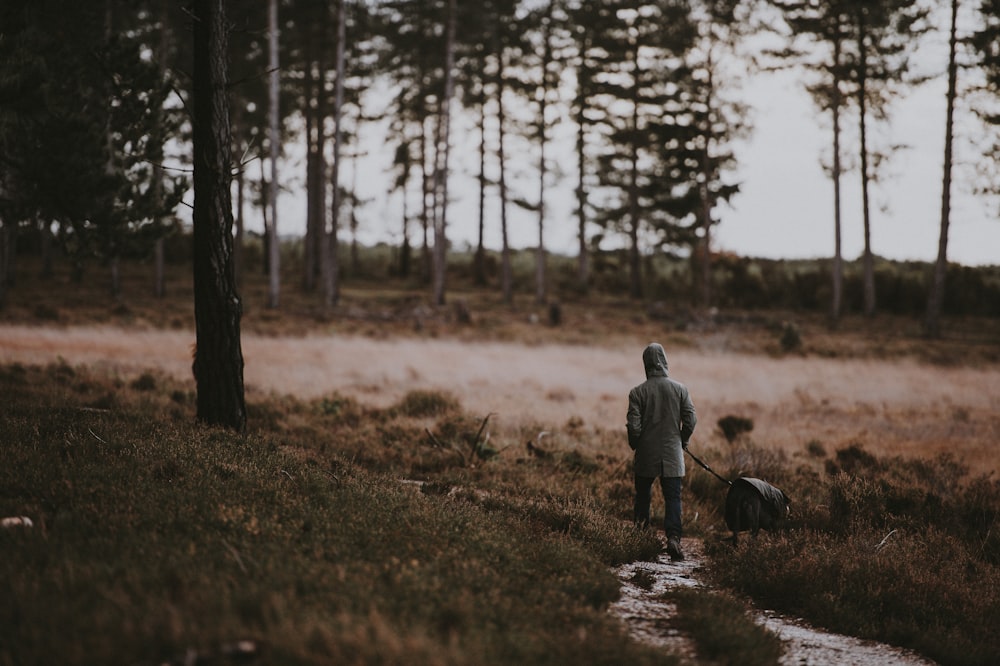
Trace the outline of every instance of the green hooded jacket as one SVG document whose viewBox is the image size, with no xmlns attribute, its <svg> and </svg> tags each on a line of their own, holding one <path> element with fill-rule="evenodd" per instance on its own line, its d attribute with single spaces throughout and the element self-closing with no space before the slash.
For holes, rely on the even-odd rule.
<svg viewBox="0 0 1000 666">
<path fill-rule="evenodd" d="M 686 446 L 698 420 L 687 387 L 669 377 L 665 351 L 660 344 L 652 343 L 643 350 L 643 361 L 647 380 L 630 391 L 628 400 L 627 429 L 629 446 L 635 451 L 634 472 L 636 476 L 651 477 L 680 477 L 686 474 L 682 446 Z"/>
</svg>

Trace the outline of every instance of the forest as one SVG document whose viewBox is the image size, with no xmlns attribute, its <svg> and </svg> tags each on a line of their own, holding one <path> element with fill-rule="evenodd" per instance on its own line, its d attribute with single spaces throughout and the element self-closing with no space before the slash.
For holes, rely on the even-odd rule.
<svg viewBox="0 0 1000 666">
<path fill-rule="evenodd" d="M 655 297 L 648 268 L 658 255 L 687 261 L 686 290 L 697 307 L 731 304 L 734 295 L 718 282 L 731 260 L 713 249 L 713 231 L 738 188 L 734 143 L 751 132 L 739 83 L 751 67 L 799 70 L 829 133 L 835 245 L 824 275 L 823 306 L 835 321 L 855 300 L 840 248 L 842 206 L 839 183 L 851 170 L 861 174 L 865 248 L 860 261 L 861 309 L 870 316 L 878 306 L 900 308 L 884 288 L 870 244 L 871 196 L 891 149 L 877 147 L 870 136 L 877 125 L 892 123 L 892 101 L 927 76 L 912 68 L 912 56 L 925 39 L 949 39 L 949 62 L 939 64 L 949 81 L 938 259 L 919 280 L 927 333 L 939 332 L 939 318 L 964 271 L 947 261 L 954 112 L 957 97 L 968 97 L 987 138 L 1000 117 L 994 111 L 1000 74 L 1000 3 L 990 0 L 942 3 L 911 0 L 809 2 L 790 0 L 505 0 L 371 1 L 271 0 L 227 4 L 226 13 L 234 258 L 238 269 L 248 216 L 263 218 L 264 268 L 271 275 L 267 304 L 278 308 L 282 288 L 303 289 L 331 308 L 339 301 L 344 258 L 339 246 L 356 233 L 356 185 L 343 176 L 346 162 L 365 150 L 364 137 L 395 155 L 384 196 L 401 198 L 403 213 L 395 223 L 396 274 L 422 278 L 438 305 L 445 302 L 449 261 L 449 190 L 457 150 L 478 154 L 479 242 L 473 250 L 471 274 L 478 285 L 492 278 L 508 303 L 515 288 L 508 223 L 513 208 L 537 217 L 533 291 L 538 303 L 554 297 L 544 233 L 549 224 L 575 225 L 577 241 L 575 291 L 587 292 L 603 255 L 613 256 L 631 298 Z M 3 4 L 0 77 L 0 302 L 4 302 L 19 244 L 37 246 L 47 266 L 56 251 L 78 270 L 95 259 L 110 270 L 113 295 L 119 293 L 119 261 L 132 258 L 151 260 L 161 276 L 165 241 L 189 230 L 192 179 L 193 13 L 182 3 L 147 0 L 67 4 L 10 0 Z M 305 213 L 294 287 L 284 284 L 278 199 L 291 181 L 304 183 Z M 552 220 L 546 211 L 546 189 L 557 175 L 575 181 L 575 219 Z M 997 146 L 983 139 L 979 189 L 987 197 L 1000 183 L 989 175 Z M 553 164 L 552 145 L 555 135 L 573 136 L 575 164 Z M 454 146 L 453 128 L 460 123 L 476 129 L 477 145 Z M 485 247 L 486 222 L 500 225 L 501 247 Z M 495 276 L 487 276 L 490 253 L 499 257 Z"/>
<path fill-rule="evenodd" d="M 981 130 L 975 189 L 988 201 L 1000 188 L 994 169 L 1000 93 L 1000 0 L 189 0 L 1 0 L 0 9 L 0 559 L 0 664 L 545 664 L 830 663 L 759 618 L 779 615 L 840 640 L 842 660 L 864 664 L 858 644 L 876 642 L 906 665 L 991 666 L 1000 652 L 1000 459 L 1000 265 L 969 267 L 948 260 L 956 114 L 974 114 Z M 817 210 L 837 241 L 829 258 L 763 259 L 718 250 L 716 232 L 739 188 L 737 143 L 752 131 L 738 83 L 752 68 L 796 71 L 828 136 L 829 210 Z M 933 264 L 878 257 L 867 242 L 891 151 L 873 138 L 875 128 L 893 123 L 893 99 L 925 81 L 910 59 L 927 39 L 945 43 L 946 108 L 940 189 L 940 240 Z M 664 561 L 661 533 L 635 524 L 633 457 L 623 425 L 629 392 L 644 375 L 639 353 L 650 340 L 662 341 L 674 376 L 692 389 L 700 423 L 689 448 L 719 471 L 690 466 L 684 477 L 686 571 Z M 783 529 L 738 539 L 723 527 L 727 479 L 765 478 L 793 500 Z M 402 203 L 391 239 L 358 244 L 359 189 L 349 164 L 374 145 L 394 157 L 382 196 Z M 454 242 L 456 175 L 477 183 L 479 243 Z M 841 256 L 842 212 L 862 208 L 866 245 L 860 258 Z M 557 219 L 548 204 L 556 178 L 574 182 L 575 215 Z M 509 223 L 525 210 L 537 220 L 537 247 L 513 247 Z M 551 252 L 544 240 L 552 225 L 573 225 L 576 253 Z M 618 603 L 635 588 L 657 604 L 648 614 L 624 610 Z M 302 190 L 305 220 L 289 220 L 281 201 Z M 860 200 L 839 195 L 848 176 L 862 183 Z M 667 589 L 657 563 L 688 581 Z M 573 146 L 572 160 L 554 152 L 557 138 Z M 636 632 L 637 619 L 655 624 L 655 636 Z M 657 494 L 653 523 L 666 512 Z"/>
</svg>

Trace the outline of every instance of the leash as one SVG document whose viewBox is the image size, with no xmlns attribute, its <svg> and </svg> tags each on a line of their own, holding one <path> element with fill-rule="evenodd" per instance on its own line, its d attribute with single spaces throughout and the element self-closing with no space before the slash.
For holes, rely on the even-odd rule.
<svg viewBox="0 0 1000 666">
<path fill-rule="evenodd" d="M 713 470 L 704 462 L 692 453 L 690 451 L 687 447 L 683 447 L 685 452 L 697 463 L 703 468 L 724 483 L 731 486 L 732 485 L 732 481 L 726 479 L 721 476 Z"/>
</svg>

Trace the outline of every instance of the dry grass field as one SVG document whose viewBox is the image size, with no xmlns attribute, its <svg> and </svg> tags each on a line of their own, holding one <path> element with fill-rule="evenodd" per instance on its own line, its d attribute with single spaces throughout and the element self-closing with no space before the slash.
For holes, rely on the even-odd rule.
<svg viewBox="0 0 1000 666">
<path fill-rule="evenodd" d="M 796 453 L 817 442 L 830 451 L 858 443 L 877 456 L 927 457 L 948 451 L 975 471 L 1000 471 L 1000 367 L 993 365 L 937 365 L 914 358 L 833 358 L 805 355 L 782 356 L 712 348 L 713 335 L 704 346 L 689 334 L 679 341 L 671 334 L 663 335 L 673 375 L 691 388 L 700 419 L 694 446 L 725 444 L 716 422 L 727 414 L 750 418 L 755 426 L 749 435 L 758 446 Z M 312 399 L 335 392 L 352 396 L 361 403 L 384 408 L 414 390 L 451 391 L 471 414 L 493 414 L 494 437 L 510 439 L 533 428 L 550 432 L 565 449 L 593 439 L 572 437 L 580 427 L 608 431 L 623 428 L 626 392 L 642 379 L 641 351 L 648 339 L 621 335 L 611 343 L 473 341 L 449 336 L 428 337 L 322 333 L 293 336 L 248 333 L 243 336 L 246 381 L 250 391 Z M 84 325 L 57 327 L 0 324 L 0 362 L 44 364 L 61 358 L 71 365 L 93 365 L 130 377 L 152 368 L 180 380 L 189 379 L 193 331 Z"/>
<path fill-rule="evenodd" d="M 1 448 L 2 515 L 30 515 L 40 530 L 0 534 L 14 548 L 2 567 L 0 595 L 15 601 L 0 620 L 0 663 L 92 663 L 94 654 L 135 656 L 129 663 L 162 663 L 171 654 L 214 649 L 241 635 L 282 663 L 381 663 L 405 656 L 413 663 L 676 663 L 673 657 L 629 642 L 606 610 L 619 588 L 608 566 L 654 557 L 660 541 L 628 525 L 632 494 L 623 424 L 627 391 L 643 379 L 640 352 L 650 340 L 665 344 L 672 375 L 689 385 L 701 420 L 691 447 L 727 476 L 744 473 L 774 480 L 794 497 L 790 530 L 735 549 L 722 541 L 721 484 L 699 469 L 688 474 L 686 507 L 689 535 L 704 538 L 709 579 L 731 592 L 842 633 L 909 646 L 943 664 L 992 664 L 997 608 L 1000 399 L 1000 323 L 990 319 L 949 320 L 942 340 L 921 338 L 919 322 L 904 317 L 847 318 L 832 332 L 820 315 L 769 311 L 703 313 L 600 295 L 563 300 L 558 323 L 524 294 L 508 305 L 488 290 L 453 291 L 447 307 L 431 307 L 424 292 L 407 285 L 352 284 L 333 312 L 290 287 L 277 310 L 264 309 L 260 276 L 245 287 L 242 337 L 250 419 L 245 436 L 195 425 L 191 358 L 195 338 L 187 280 L 171 282 L 166 301 L 153 300 L 133 274 L 119 300 L 110 299 L 96 280 L 74 285 L 63 276 L 19 282 L 0 315 L 0 424 L 12 447 Z M 731 445 L 717 424 L 726 415 L 752 420 L 753 428 Z M 731 653 L 745 660 L 754 638 L 740 629 Z M 739 600 L 733 612 L 711 607 L 712 627 L 742 613 Z M 474 435 L 488 414 L 489 451 Z M 523 444 L 539 440 L 545 454 L 530 455 Z"/>
</svg>

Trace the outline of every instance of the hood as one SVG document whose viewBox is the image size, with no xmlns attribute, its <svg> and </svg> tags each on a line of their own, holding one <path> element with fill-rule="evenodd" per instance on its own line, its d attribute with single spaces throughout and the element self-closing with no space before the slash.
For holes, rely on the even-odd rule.
<svg viewBox="0 0 1000 666">
<path fill-rule="evenodd" d="M 667 376 L 668 372 L 668 364 L 664 348 L 658 343 L 651 343 L 643 350 L 643 362 L 647 378 L 653 376 Z"/>
</svg>

